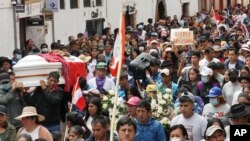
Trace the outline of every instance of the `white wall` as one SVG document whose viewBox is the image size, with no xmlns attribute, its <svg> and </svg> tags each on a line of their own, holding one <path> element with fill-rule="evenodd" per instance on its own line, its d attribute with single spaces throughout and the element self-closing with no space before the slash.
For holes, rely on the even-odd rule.
<svg viewBox="0 0 250 141">
<path fill-rule="evenodd" d="M 1 24 L 0 31 L 1 38 L 0 41 L 0 56 L 6 56 L 10 58 L 11 56 L 12 58 L 12 53 L 15 48 L 14 37 L 13 20 L 13 16 L 12 7 L 8 7 L 10 8 L 0 8 L 0 26 Z"/>
<path fill-rule="evenodd" d="M 167 15 L 173 17 L 175 15 L 177 15 L 178 19 L 180 19 L 182 14 L 182 2 L 181 4 L 180 0 L 166 0 L 167 10 Z M 198 13 L 198 0 L 187 0 L 185 1 L 189 2 L 189 15 L 192 16 L 196 14 L 197 11 Z"/>
<path fill-rule="evenodd" d="M 68 44 L 68 36 L 70 36 L 72 35 L 76 37 L 79 32 L 83 33 L 85 32 L 86 24 L 86 20 L 93 20 L 93 18 L 91 18 L 91 13 L 92 11 L 96 11 L 97 8 L 99 9 L 99 14 L 98 18 L 94 18 L 96 19 L 105 18 L 106 14 L 105 5 L 105 0 L 103 1 L 103 5 L 102 7 L 83 7 L 83 1 L 81 0 L 79 0 L 79 8 L 74 9 L 70 9 L 70 1 L 66 0 L 65 1 L 65 9 L 60 9 L 59 12 L 55 13 L 54 12 L 54 17 L 55 37 L 55 41 L 60 40 L 61 40 L 61 43 Z M 92 6 L 92 1 L 91 4 Z M 53 27 L 48 27 L 51 28 Z"/>
</svg>

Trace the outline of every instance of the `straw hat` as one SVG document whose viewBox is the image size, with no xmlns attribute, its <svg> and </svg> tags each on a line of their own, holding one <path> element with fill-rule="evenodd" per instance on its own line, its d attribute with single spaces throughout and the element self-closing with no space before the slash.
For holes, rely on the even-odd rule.
<svg viewBox="0 0 250 141">
<path fill-rule="evenodd" d="M 82 56 L 81 54 L 78 58 L 82 60 L 84 62 L 88 62 L 91 58 L 91 56 L 86 56 L 82 54 Z"/>
<path fill-rule="evenodd" d="M 28 107 L 24 107 L 22 111 L 22 114 L 14 119 L 20 120 L 25 117 L 36 116 L 38 117 L 38 121 L 40 122 L 44 120 L 46 118 L 42 115 L 37 114 L 37 111 L 35 107 L 31 106 L 26 106 Z"/>
</svg>

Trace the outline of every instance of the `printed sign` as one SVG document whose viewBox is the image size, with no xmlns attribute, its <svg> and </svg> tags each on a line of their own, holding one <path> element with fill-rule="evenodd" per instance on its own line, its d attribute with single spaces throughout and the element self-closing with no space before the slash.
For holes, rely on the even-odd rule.
<svg viewBox="0 0 250 141">
<path fill-rule="evenodd" d="M 58 2 L 59 4 L 58 0 L 46 0 L 46 9 L 48 9 L 52 11 L 53 12 L 58 12 L 59 11 L 59 7 Z"/>
</svg>

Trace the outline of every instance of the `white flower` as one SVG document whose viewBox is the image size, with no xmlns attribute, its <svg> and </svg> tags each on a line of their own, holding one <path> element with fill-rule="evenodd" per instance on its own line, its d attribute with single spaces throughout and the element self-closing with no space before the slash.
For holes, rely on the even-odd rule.
<svg viewBox="0 0 250 141">
<path fill-rule="evenodd" d="M 170 101 L 172 100 L 172 96 L 168 94 L 164 94 L 166 95 L 163 95 L 163 99 Z"/>
<path fill-rule="evenodd" d="M 167 94 L 172 94 L 172 90 L 168 88 L 165 89 L 165 90 Z"/>
<path fill-rule="evenodd" d="M 106 96 L 104 96 L 102 100 L 104 101 L 104 102 L 109 100 L 110 99 Z"/>
<path fill-rule="evenodd" d="M 161 93 L 157 94 L 158 101 L 159 100 L 163 99 L 162 98 L 162 94 Z"/>
<path fill-rule="evenodd" d="M 103 109 L 107 109 L 108 108 L 108 104 L 104 103 L 103 105 Z"/>
<path fill-rule="evenodd" d="M 114 96 L 115 95 L 115 91 L 113 90 L 109 90 L 109 95 Z"/>
<path fill-rule="evenodd" d="M 161 121 L 160 122 L 161 124 L 166 125 L 170 123 L 170 121 L 167 117 L 163 117 Z"/>
<path fill-rule="evenodd" d="M 166 101 L 164 100 L 160 100 L 159 103 L 161 105 L 165 105 L 166 103 Z"/>
<path fill-rule="evenodd" d="M 157 113 L 158 112 L 159 114 L 163 113 L 163 108 L 162 107 L 158 107 Z"/>
</svg>

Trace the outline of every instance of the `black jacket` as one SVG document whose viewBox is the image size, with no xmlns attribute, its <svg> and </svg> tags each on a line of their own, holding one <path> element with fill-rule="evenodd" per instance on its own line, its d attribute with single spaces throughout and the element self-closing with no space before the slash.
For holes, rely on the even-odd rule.
<svg viewBox="0 0 250 141">
<path fill-rule="evenodd" d="M 28 105 L 36 107 L 38 114 L 45 116 L 45 120 L 41 122 L 42 125 L 47 126 L 57 125 L 60 124 L 61 110 L 61 103 L 63 96 L 63 90 L 59 87 L 51 91 L 47 88 L 43 90 L 41 87 L 37 87 L 34 93 L 32 94 L 25 94 L 25 96 L 24 96 L 26 100 Z"/>
</svg>

